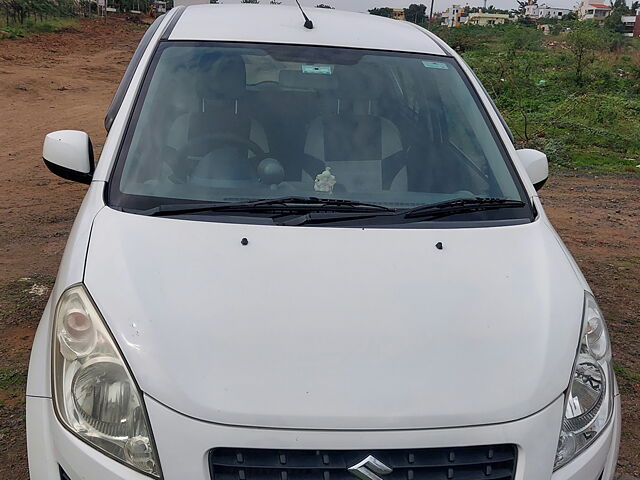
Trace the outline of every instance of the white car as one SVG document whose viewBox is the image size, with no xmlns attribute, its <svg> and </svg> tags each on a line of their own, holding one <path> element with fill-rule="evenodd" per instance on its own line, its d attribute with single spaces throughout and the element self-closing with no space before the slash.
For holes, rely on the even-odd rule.
<svg viewBox="0 0 640 480">
<path fill-rule="evenodd" d="M 620 405 L 605 321 L 582 274 L 545 215 L 537 193 L 549 174 L 544 153 L 515 149 L 511 134 L 481 84 L 461 58 L 438 38 L 413 24 L 361 14 L 313 9 L 306 20 L 295 6 L 208 5 L 175 8 L 149 27 L 124 77 L 104 122 L 109 134 L 96 168 L 86 133 L 63 130 L 47 135 L 42 153 L 48 167 L 59 176 L 89 184 L 88 192 L 73 227 L 55 284 L 34 341 L 27 388 L 28 453 L 32 480 L 145 480 L 441 480 L 612 480 L 620 437 Z"/>
</svg>

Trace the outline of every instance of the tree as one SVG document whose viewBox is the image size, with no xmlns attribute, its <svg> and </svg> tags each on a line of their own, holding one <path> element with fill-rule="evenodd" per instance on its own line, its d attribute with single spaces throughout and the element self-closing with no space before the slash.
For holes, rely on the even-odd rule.
<svg viewBox="0 0 640 480">
<path fill-rule="evenodd" d="M 409 7 L 404 9 L 405 19 L 410 22 L 417 24 L 421 24 L 425 22 L 426 12 L 426 6 L 423 4 L 411 4 Z"/>
<path fill-rule="evenodd" d="M 595 51 L 603 46 L 603 44 L 600 30 L 597 25 L 592 22 L 585 21 L 578 24 L 571 30 L 567 36 L 568 44 L 570 50 L 573 55 L 574 71 L 574 80 L 577 86 L 582 86 L 583 82 L 584 68 L 595 60 Z"/>
<path fill-rule="evenodd" d="M 368 12 L 373 15 L 391 18 L 393 14 L 393 9 L 388 7 L 379 7 L 381 8 L 377 8 L 369 9 Z"/>
<path fill-rule="evenodd" d="M 632 14 L 640 15 L 640 1 L 636 0 L 637 1 L 633 1 L 631 8 Z"/>
<path fill-rule="evenodd" d="M 512 11 L 516 13 L 523 15 L 525 14 L 525 7 L 528 5 L 533 4 L 537 4 L 537 1 L 523 0 L 516 0 L 518 7 Z"/>
<path fill-rule="evenodd" d="M 605 28 L 612 32 L 621 33 L 625 33 L 625 26 L 622 21 L 622 17 L 623 13 L 619 10 L 613 9 L 610 14 L 605 20 L 604 24 Z"/>
<path fill-rule="evenodd" d="M 619 12 L 623 15 L 629 15 L 632 13 L 626 2 L 626 0 L 612 0 L 611 4 L 612 10 L 612 12 L 618 11 Z"/>
<path fill-rule="evenodd" d="M 518 25 L 514 25 L 505 32 L 502 45 L 509 57 L 515 57 L 517 52 L 522 51 L 533 51 L 540 50 L 542 38 L 542 32 L 539 30 L 525 27 Z"/>
<path fill-rule="evenodd" d="M 325 4 L 320 4 L 316 5 L 316 8 L 330 9 L 334 9 L 335 8 L 329 5 Z"/>
</svg>

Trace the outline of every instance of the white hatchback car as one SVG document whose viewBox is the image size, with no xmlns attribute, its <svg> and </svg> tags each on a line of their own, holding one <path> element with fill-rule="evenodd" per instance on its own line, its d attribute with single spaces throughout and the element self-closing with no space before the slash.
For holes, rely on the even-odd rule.
<svg viewBox="0 0 640 480">
<path fill-rule="evenodd" d="M 586 282 L 545 215 L 536 191 L 548 177 L 546 156 L 533 150 L 516 150 L 507 127 L 482 86 L 461 58 L 438 38 L 413 24 L 360 14 L 314 9 L 304 27 L 300 10 L 286 6 L 208 5 L 174 9 L 151 25 L 134 56 L 105 119 L 109 135 L 96 168 L 87 134 L 62 130 L 46 136 L 43 154 L 47 167 L 62 177 L 91 184 L 69 238 L 55 286 L 34 341 L 27 391 L 27 427 L 31 479 L 302 480 L 488 480 L 609 480 L 614 476 L 620 433 L 620 406 L 605 323 Z"/>
</svg>

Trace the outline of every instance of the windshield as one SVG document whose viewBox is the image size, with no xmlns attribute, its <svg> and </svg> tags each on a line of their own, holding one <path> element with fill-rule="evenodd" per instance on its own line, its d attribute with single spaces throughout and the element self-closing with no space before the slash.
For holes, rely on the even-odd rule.
<svg viewBox="0 0 640 480">
<path fill-rule="evenodd" d="M 109 204 L 128 210 L 142 210 L 192 202 L 242 202 L 285 197 L 317 197 L 365 202 L 395 209 L 408 208 L 463 198 L 489 198 L 527 201 L 523 189 L 480 103 L 455 61 L 447 57 L 338 48 L 279 45 L 226 44 L 211 42 L 163 42 L 158 48 L 135 107 L 110 184 Z M 531 214 L 528 203 L 522 208 L 474 212 L 484 218 L 529 218 Z"/>
</svg>

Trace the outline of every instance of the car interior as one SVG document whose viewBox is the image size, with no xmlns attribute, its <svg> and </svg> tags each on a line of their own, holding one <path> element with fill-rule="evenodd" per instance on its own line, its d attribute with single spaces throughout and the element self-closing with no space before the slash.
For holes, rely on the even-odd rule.
<svg viewBox="0 0 640 480">
<path fill-rule="evenodd" d="M 399 195 L 410 203 L 413 194 L 449 194 L 479 196 L 514 196 L 501 188 L 509 174 L 502 155 L 482 113 L 452 63 L 444 61 L 424 61 L 419 58 L 354 51 L 342 56 L 329 51 L 317 53 L 313 47 L 285 47 L 270 52 L 265 48 L 250 48 L 180 45 L 163 50 L 137 114 L 137 124 L 127 147 L 127 163 L 121 187 L 134 193 L 190 198 L 217 199 L 221 193 L 225 200 L 269 195 L 318 193 L 316 178 L 324 172 L 336 178 L 331 194 L 360 198 L 373 195 L 390 202 Z M 269 165 L 269 175 L 262 166 Z"/>
</svg>

